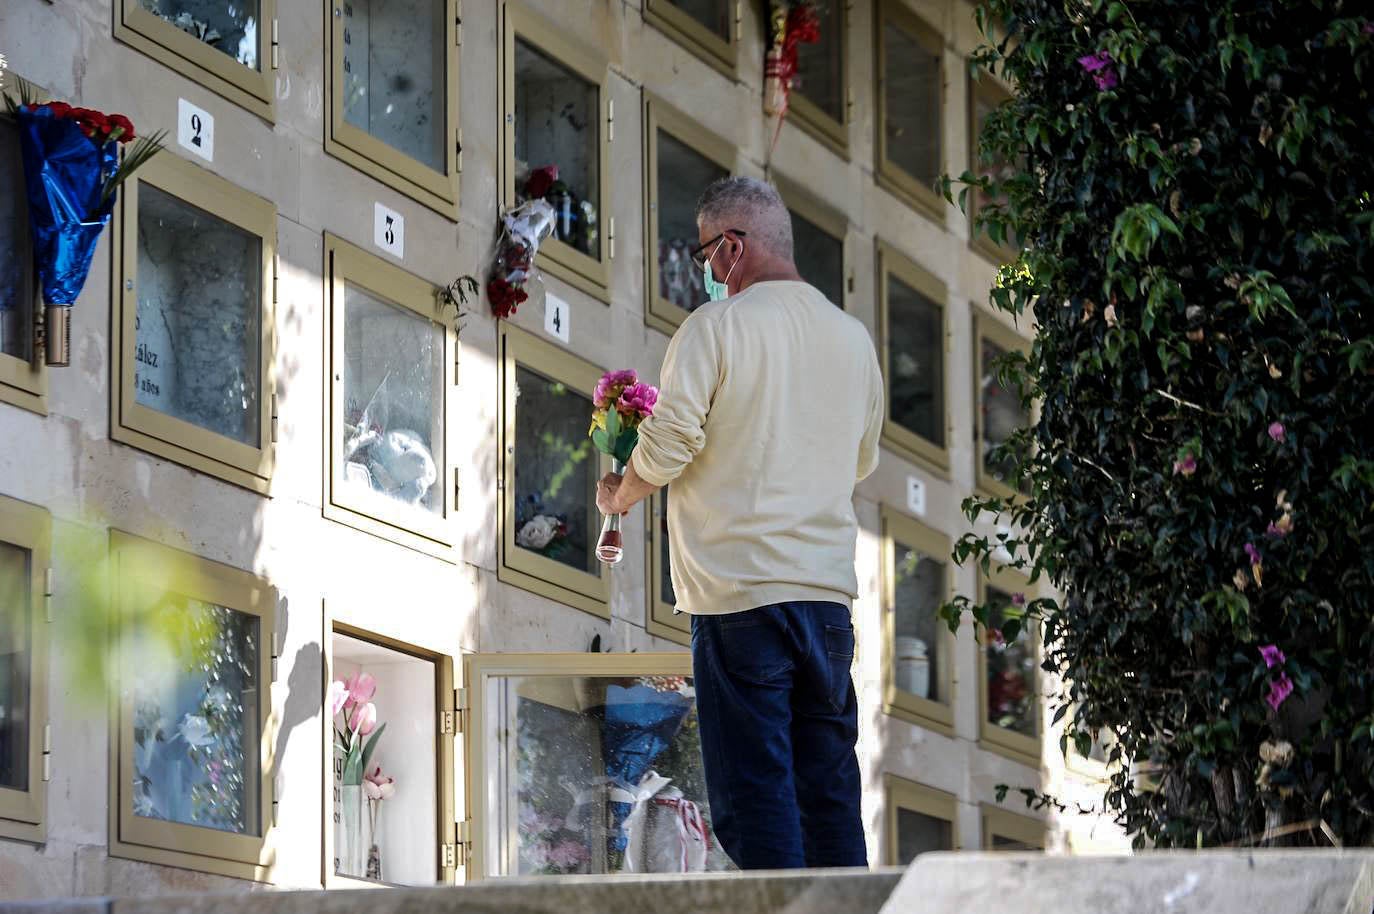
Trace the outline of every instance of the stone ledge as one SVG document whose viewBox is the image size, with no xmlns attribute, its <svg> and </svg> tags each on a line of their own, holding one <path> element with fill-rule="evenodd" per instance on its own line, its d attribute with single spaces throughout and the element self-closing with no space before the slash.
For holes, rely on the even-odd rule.
<svg viewBox="0 0 1374 914">
<path fill-rule="evenodd" d="M 228 895 L 200 894 L 141 899 L 115 899 L 109 914 L 877 914 L 901 878 L 901 870 L 864 871 L 841 870 L 753 874 L 619 876 L 605 879 L 581 877 L 489 881 L 459 888 L 286 892 Z M 50 909 L 39 907 L 22 914 L 56 914 Z M 1 904 L 0 914 L 21 914 Z M 107 914 L 92 910 L 72 914 Z"/>
<path fill-rule="evenodd" d="M 1006 910 L 1011 899 L 1018 914 L 1370 914 L 1374 907 L 1374 850 L 1256 850 L 1250 851 L 1154 852 L 1122 857 L 1068 857 L 997 853 L 936 853 L 917 858 L 880 914 L 957 914 Z"/>
</svg>

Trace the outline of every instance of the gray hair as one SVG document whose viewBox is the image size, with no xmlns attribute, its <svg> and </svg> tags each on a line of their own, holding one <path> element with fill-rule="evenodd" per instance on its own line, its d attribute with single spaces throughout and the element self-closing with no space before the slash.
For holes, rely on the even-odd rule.
<svg viewBox="0 0 1374 914">
<path fill-rule="evenodd" d="M 748 241 L 755 242 L 774 255 L 791 260 L 793 256 L 793 240 L 791 216 L 776 188 L 760 179 L 741 176 L 732 176 L 715 181 L 706 188 L 697 205 L 697 222 L 699 227 L 712 229 L 712 234 L 735 228 L 747 233 Z"/>
</svg>

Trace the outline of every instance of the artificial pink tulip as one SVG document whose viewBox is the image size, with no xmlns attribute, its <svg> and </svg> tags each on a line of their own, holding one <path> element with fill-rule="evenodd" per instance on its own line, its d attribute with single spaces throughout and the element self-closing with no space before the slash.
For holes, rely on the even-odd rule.
<svg viewBox="0 0 1374 914">
<path fill-rule="evenodd" d="M 329 692 L 329 703 L 331 711 L 331 717 L 337 716 L 341 712 L 348 701 L 349 695 L 348 690 L 344 682 L 339 680 L 335 680 L 331 682 Z"/>
<path fill-rule="evenodd" d="M 367 702 L 355 706 L 349 720 L 349 728 L 361 736 L 367 736 L 375 729 L 377 722 L 377 713 L 374 703 Z"/>
<path fill-rule="evenodd" d="M 349 702 L 355 705 L 361 705 L 371 701 L 375 693 L 377 685 L 375 677 L 371 674 L 363 672 L 352 674 L 345 682 Z"/>
</svg>

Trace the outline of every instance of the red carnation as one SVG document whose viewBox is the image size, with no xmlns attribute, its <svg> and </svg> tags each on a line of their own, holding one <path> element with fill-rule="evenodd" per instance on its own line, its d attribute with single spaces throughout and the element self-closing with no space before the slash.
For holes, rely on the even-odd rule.
<svg viewBox="0 0 1374 914">
<path fill-rule="evenodd" d="M 135 130 L 131 120 L 127 117 L 121 114 L 113 114 L 108 116 L 108 122 L 112 133 L 115 130 L 123 131 L 116 137 L 121 144 L 131 142 L 135 137 Z"/>
<path fill-rule="evenodd" d="M 519 304 L 527 300 L 528 296 L 522 289 L 501 278 L 494 278 L 487 283 L 487 293 L 494 313 L 501 318 L 508 318 L 516 312 Z"/>
<path fill-rule="evenodd" d="M 59 119 L 64 119 L 70 117 L 74 109 L 69 103 L 57 101 L 47 103 L 45 107 L 49 109 L 53 117 Z"/>
<path fill-rule="evenodd" d="M 71 113 L 71 117 L 76 120 L 83 133 L 87 136 L 93 138 L 106 136 L 110 130 L 110 124 L 108 119 L 103 113 L 93 109 L 83 108 L 74 108 Z"/>
<path fill-rule="evenodd" d="M 558 178 L 558 166 L 555 164 L 542 167 L 531 172 L 526 182 L 525 193 L 529 199 L 542 199 L 547 195 Z"/>
</svg>

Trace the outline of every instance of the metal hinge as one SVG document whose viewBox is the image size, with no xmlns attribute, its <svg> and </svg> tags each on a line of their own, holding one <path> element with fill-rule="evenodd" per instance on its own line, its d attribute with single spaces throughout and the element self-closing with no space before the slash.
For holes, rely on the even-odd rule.
<svg viewBox="0 0 1374 914">
<path fill-rule="evenodd" d="M 463 170 L 463 138 L 462 129 L 458 128 L 456 132 L 456 159 L 455 166 L 456 172 L 460 174 Z"/>
<path fill-rule="evenodd" d="M 279 29 L 278 20 L 274 18 L 272 22 L 271 35 L 271 43 L 270 47 L 271 53 L 271 66 L 274 70 L 279 68 Z"/>
<path fill-rule="evenodd" d="M 453 869 L 457 867 L 457 846 L 454 844 L 440 844 L 440 868 Z"/>
<path fill-rule="evenodd" d="M 609 259 L 614 259 L 615 255 L 615 241 L 616 237 L 615 218 L 613 215 L 608 221 L 608 255 Z"/>
<path fill-rule="evenodd" d="M 607 142 L 614 142 L 614 99 L 607 99 Z"/>
<path fill-rule="evenodd" d="M 737 0 L 735 7 L 735 25 L 737 29 L 742 24 L 743 18 L 743 4 L 742 0 Z"/>
<path fill-rule="evenodd" d="M 271 421 L 270 440 L 274 443 L 278 442 L 279 426 L 278 405 L 277 396 L 274 392 L 271 397 Z"/>
<path fill-rule="evenodd" d="M 468 820 L 456 821 L 456 840 L 454 844 L 444 846 L 445 850 L 443 854 L 447 866 L 454 868 L 461 866 L 467 866 L 470 859 L 470 829 Z"/>
<path fill-rule="evenodd" d="M 450 710 L 438 711 L 438 733 L 442 735 L 453 735 L 456 731 L 455 712 Z"/>
<path fill-rule="evenodd" d="M 52 742 L 51 728 L 51 724 L 45 724 L 43 732 L 42 773 L 42 782 L 49 782 L 51 778 Z"/>
<path fill-rule="evenodd" d="M 849 119 L 849 114 L 853 109 L 855 105 L 855 100 L 853 88 L 851 87 L 846 89 L 846 123 Z"/>
<path fill-rule="evenodd" d="M 278 288 L 279 266 L 279 254 L 274 253 L 272 263 L 272 283 L 271 294 L 272 302 L 274 306 L 278 303 Z"/>
<path fill-rule="evenodd" d="M 44 576 L 44 590 L 45 616 L 46 622 L 51 623 L 54 621 L 54 614 L 52 597 L 54 588 L 54 576 L 53 569 L 50 567 L 45 569 Z"/>
<path fill-rule="evenodd" d="M 459 511 L 461 486 L 460 481 L 460 471 L 458 467 L 454 467 L 452 471 L 454 483 L 453 498 L 453 512 Z"/>
<path fill-rule="evenodd" d="M 459 687 L 454 689 L 454 706 L 456 718 L 455 725 L 456 732 L 462 733 L 467 732 L 467 726 L 469 714 L 468 695 L 467 689 Z"/>
<path fill-rule="evenodd" d="M 272 637 L 271 654 L 271 671 L 272 679 L 275 683 L 278 673 L 278 660 L 282 651 L 282 646 L 281 642 L 282 636 L 280 632 L 274 632 Z M 275 415 L 274 417 L 274 441 L 275 439 Z"/>
<path fill-rule="evenodd" d="M 456 3 L 455 16 L 455 46 L 461 47 L 462 43 L 462 7 L 461 0 Z"/>
</svg>

